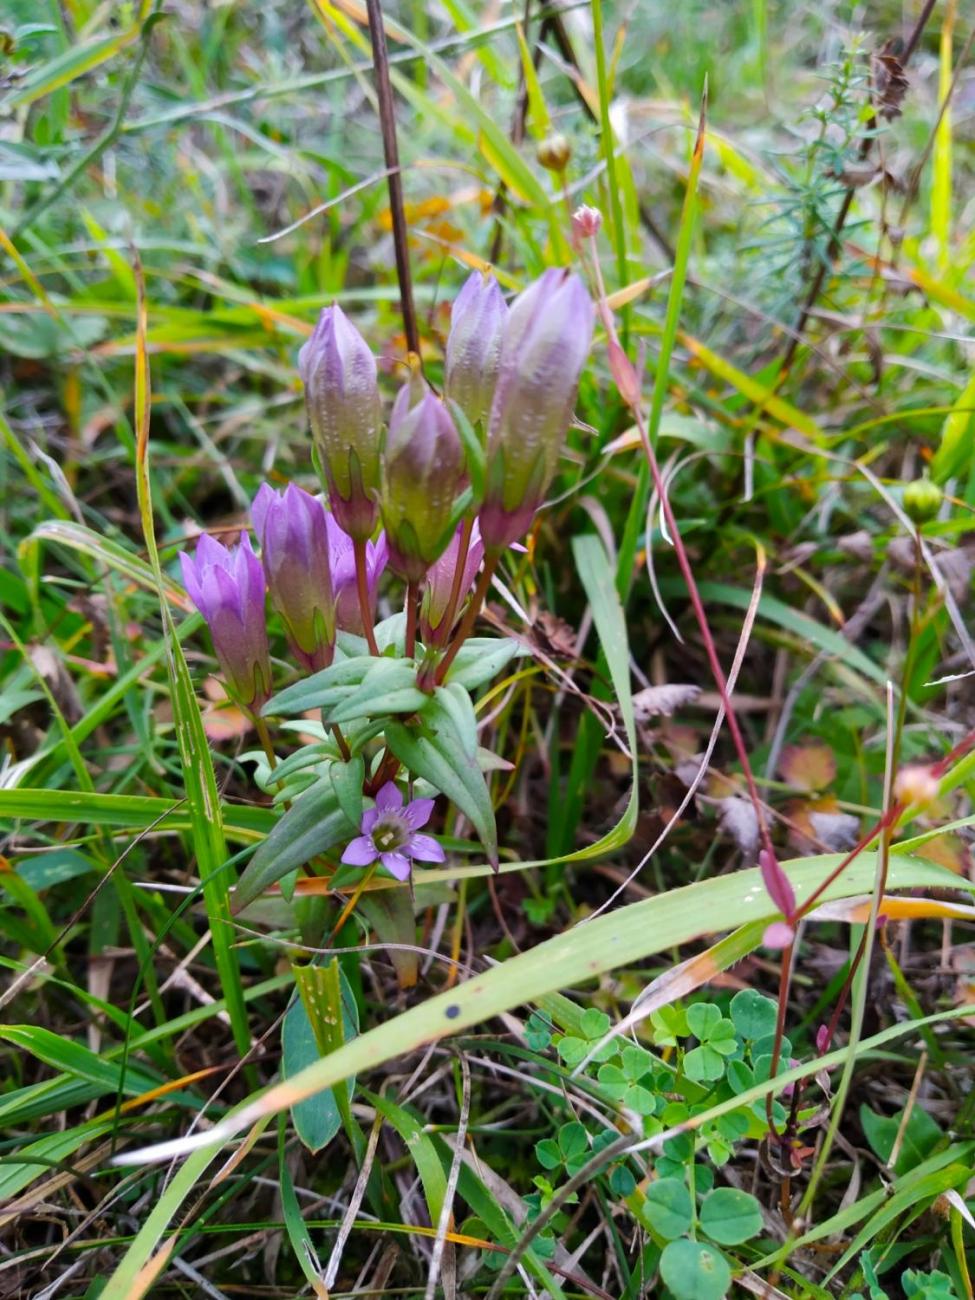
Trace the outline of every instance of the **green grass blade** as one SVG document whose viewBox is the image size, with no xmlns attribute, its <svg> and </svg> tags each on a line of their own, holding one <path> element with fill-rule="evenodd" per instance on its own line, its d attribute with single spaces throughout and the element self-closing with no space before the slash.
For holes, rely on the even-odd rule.
<svg viewBox="0 0 975 1300">
<path fill-rule="evenodd" d="M 223 868 L 228 858 L 221 805 L 211 756 L 193 686 L 169 605 L 155 537 L 148 461 L 150 394 L 150 372 L 146 340 L 146 309 L 144 284 L 138 267 L 139 309 L 134 398 L 137 436 L 136 485 L 142 528 L 157 587 L 163 618 L 175 724 L 191 824 L 191 836 L 202 883 L 214 957 L 231 1024 L 234 1041 L 241 1055 L 248 1053 L 251 1041 L 237 954 L 233 946 L 233 930 L 230 905 L 231 874 Z"/>
</svg>

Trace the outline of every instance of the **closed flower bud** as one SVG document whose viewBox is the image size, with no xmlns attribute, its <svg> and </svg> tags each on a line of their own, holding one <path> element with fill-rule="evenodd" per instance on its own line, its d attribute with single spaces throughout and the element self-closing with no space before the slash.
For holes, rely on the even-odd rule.
<svg viewBox="0 0 975 1300">
<path fill-rule="evenodd" d="M 602 215 L 599 209 L 588 205 L 582 205 L 572 214 L 572 229 L 574 237 L 577 243 L 584 239 L 596 237 L 602 224 Z"/>
<path fill-rule="evenodd" d="M 451 520 L 458 497 L 466 484 L 465 463 L 461 441 L 446 407 L 429 389 L 411 405 L 411 385 L 403 386 L 391 413 L 387 445 L 383 461 L 382 514 L 389 548 L 390 566 L 405 580 L 419 582 L 431 565 L 439 558 L 448 543 Z"/>
<path fill-rule="evenodd" d="M 315 672 L 328 666 L 333 658 L 336 622 L 330 565 L 326 509 L 319 500 L 292 484 L 279 494 L 265 484 L 260 489 L 252 505 L 252 520 L 261 545 L 261 558 L 273 605 L 284 622 L 292 650 L 304 667 Z"/>
<path fill-rule="evenodd" d="M 451 630 L 440 627 L 447 613 L 460 554 L 462 526 L 458 527 L 445 551 L 427 572 L 423 590 L 420 613 L 420 630 L 425 644 L 435 643 L 442 633 Z M 483 558 L 484 548 L 478 525 L 475 520 L 459 586 L 460 598 L 454 614 L 458 614 L 473 585 L 477 571 Z"/>
<path fill-rule="evenodd" d="M 906 513 L 915 524 L 922 524 L 935 518 L 940 510 L 943 499 L 942 489 L 926 476 L 909 483 L 904 491 L 903 502 Z"/>
<path fill-rule="evenodd" d="M 359 541 L 371 536 L 377 521 L 376 494 L 379 486 L 382 439 L 382 414 L 375 357 L 360 334 L 337 305 L 323 310 L 313 333 L 299 352 L 298 364 L 304 386 L 309 419 L 319 455 L 332 510 L 343 529 Z"/>
<path fill-rule="evenodd" d="M 183 580 L 191 599 L 208 624 L 216 653 L 228 686 L 239 702 L 250 708 L 258 707 L 270 696 L 271 672 L 265 620 L 265 580 L 263 570 L 246 534 L 237 548 L 229 549 L 207 535 L 200 537 L 194 557 L 180 553 Z"/>
<path fill-rule="evenodd" d="M 540 165 L 549 170 L 558 174 L 563 173 L 567 167 L 572 155 L 572 148 L 567 138 L 560 133 L 550 135 L 541 141 L 537 150 L 537 158 Z"/>
<path fill-rule="evenodd" d="M 495 390 L 500 360 L 502 331 L 508 316 L 508 308 L 495 277 L 475 271 L 467 280 L 453 303 L 451 314 L 451 324 L 446 347 L 444 388 L 446 397 L 458 404 L 473 426 L 486 419 Z"/>
<path fill-rule="evenodd" d="M 490 415 L 485 499 L 479 515 L 482 536 L 488 551 L 498 551 L 524 535 L 554 476 L 571 418 L 581 372 L 589 353 L 594 325 L 594 306 L 580 277 L 564 269 L 550 268 L 514 301 L 503 335 L 499 376 Z"/>
<path fill-rule="evenodd" d="M 938 798 L 940 789 L 940 779 L 929 765 L 910 765 L 901 769 L 896 775 L 893 788 L 895 797 L 900 803 L 912 807 L 925 808 Z"/>
</svg>

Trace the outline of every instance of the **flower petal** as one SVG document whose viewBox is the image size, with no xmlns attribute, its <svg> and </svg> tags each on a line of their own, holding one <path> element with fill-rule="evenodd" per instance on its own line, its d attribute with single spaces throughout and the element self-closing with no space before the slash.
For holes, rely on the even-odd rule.
<svg viewBox="0 0 975 1300">
<path fill-rule="evenodd" d="M 382 865 L 398 880 L 405 881 L 409 877 L 411 870 L 411 862 L 402 852 L 387 852 L 380 855 Z"/>
<path fill-rule="evenodd" d="M 378 791 L 375 797 L 375 804 L 380 813 L 394 812 L 399 810 L 403 804 L 403 795 L 394 782 L 389 781 Z"/>
<path fill-rule="evenodd" d="M 379 855 L 369 835 L 361 835 L 350 841 L 342 855 L 341 862 L 345 864 L 364 867 L 370 865 L 377 860 Z"/>
<path fill-rule="evenodd" d="M 435 804 L 435 798 L 423 798 L 411 801 L 403 810 L 402 816 L 412 829 L 418 829 L 426 824 L 429 820 Z"/>
<path fill-rule="evenodd" d="M 428 862 L 445 862 L 445 851 L 437 840 L 431 836 L 419 833 L 414 833 L 404 847 L 411 857 L 418 860 Z"/>
<path fill-rule="evenodd" d="M 373 830 L 380 815 L 378 808 L 372 808 L 364 811 L 362 815 L 360 826 L 361 831 L 366 835 L 370 835 Z"/>
</svg>

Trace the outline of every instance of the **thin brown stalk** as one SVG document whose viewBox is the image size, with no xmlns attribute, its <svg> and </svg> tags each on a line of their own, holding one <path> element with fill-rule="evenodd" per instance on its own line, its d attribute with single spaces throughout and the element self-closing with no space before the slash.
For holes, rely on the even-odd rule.
<svg viewBox="0 0 975 1300">
<path fill-rule="evenodd" d="M 825 281 L 827 271 L 838 254 L 841 236 L 851 209 L 855 191 L 855 187 L 849 187 L 846 192 L 832 229 L 826 256 L 820 262 L 803 304 L 794 332 L 790 336 L 780 373 L 782 377 L 788 372 L 795 358 L 805 327 L 814 308 Z M 926 0 L 924 5 L 906 42 L 900 60 L 901 68 L 906 67 L 920 40 L 937 0 Z M 877 123 L 875 115 L 871 114 L 867 122 L 858 153 L 858 159 L 861 163 L 869 157 L 875 140 Z"/>
<path fill-rule="evenodd" d="M 371 41 L 385 163 L 388 170 L 387 180 L 396 263 L 404 330 L 408 351 L 420 356 L 420 341 L 412 287 L 407 230 L 402 188 L 393 95 L 389 70 L 389 61 L 380 0 L 366 0 Z"/>
</svg>

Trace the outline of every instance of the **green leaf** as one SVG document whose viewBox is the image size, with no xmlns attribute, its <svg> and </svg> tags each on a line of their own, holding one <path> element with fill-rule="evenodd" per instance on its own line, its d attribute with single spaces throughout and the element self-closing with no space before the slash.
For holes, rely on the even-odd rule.
<svg viewBox="0 0 975 1300">
<path fill-rule="evenodd" d="M 726 1187 L 715 1189 L 705 1197 L 700 1209 L 700 1227 L 712 1240 L 722 1245 L 738 1245 L 758 1235 L 763 1228 L 763 1220 L 760 1206 L 756 1198 L 750 1194 L 733 1188 Z"/>
<path fill-rule="evenodd" d="M 730 1007 L 731 1019 L 738 1034 L 745 1039 L 756 1040 L 774 1033 L 777 1016 L 777 1009 L 775 1001 L 752 989 L 743 989 L 738 992 L 732 1000 Z"/>
<path fill-rule="evenodd" d="M 233 911 L 238 913 L 262 893 L 292 871 L 306 864 L 318 854 L 349 838 L 349 828 L 346 816 L 338 804 L 330 778 L 325 776 L 299 798 L 277 823 L 250 860 L 238 883 L 233 900 Z"/>
<path fill-rule="evenodd" d="M 368 654 L 339 661 L 324 669 L 284 689 L 271 697 L 262 709 L 264 716 L 282 716 L 299 715 L 309 710 L 323 707 L 342 697 L 340 693 L 359 686 L 366 674 L 377 661 Z"/>
<path fill-rule="evenodd" d="M 395 1129 L 405 1144 L 409 1155 L 416 1167 L 423 1188 L 431 1223 L 438 1224 L 446 1194 L 446 1177 L 443 1164 L 431 1136 L 424 1131 L 424 1122 L 410 1111 L 384 1096 L 365 1091 L 364 1095 Z"/>
<path fill-rule="evenodd" d="M 864 1133 L 873 1152 L 886 1163 L 892 1153 L 897 1136 L 903 1127 L 900 1151 L 893 1170 L 899 1177 L 922 1162 L 934 1149 L 943 1136 L 942 1130 L 937 1123 L 920 1104 L 915 1103 L 905 1125 L 903 1111 L 892 1117 L 881 1116 L 864 1103 L 860 1108 L 859 1117 Z"/>
<path fill-rule="evenodd" d="M 652 1182 L 647 1189 L 643 1207 L 644 1217 L 658 1235 L 669 1241 L 682 1236 L 689 1231 L 693 1223 L 693 1204 L 686 1184 L 679 1178 L 659 1178 Z"/>
<path fill-rule="evenodd" d="M 691 1033 L 702 1042 L 707 1041 L 713 1031 L 722 1019 L 720 1009 L 712 1004 L 704 1002 L 697 1002 L 687 1008 L 687 1023 Z"/>
<path fill-rule="evenodd" d="M 583 1012 L 580 1023 L 581 1031 L 586 1038 L 591 1040 L 600 1039 L 609 1031 L 611 1023 L 609 1016 L 597 1008 L 590 1007 Z"/>
<path fill-rule="evenodd" d="M 434 700 L 425 713 L 420 726 L 409 727 L 392 721 L 386 727 L 385 736 L 389 749 L 414 775 L 421 776 L 450 799 L 468 818 L 478 835 L 490 862 L 497 865 L 497 836 L 493 806 L 489 791 L 476 759 L 468 754 L 451 716 Z"/>
<path fill-rule="evenodd" d="M 450 718 L 455 733 L 460 740 L 468 757 L 476 760 L 478 753 L 477 720 L 471 699 L 466 689 L 455 682 L 445 686 L 436 687 L 434 694 L 433 712 L 428 699 L 424 715 L 432 727 L 437 727 L 437 716 L 446 715 Z"/>
<path fill-rule="evenodd" d="M 572 1121 L 561 1126 L 558 1132 L 558 1145 L 563 1155 L 567 1161 L 584 1154 L 588 1151 L 588 1135 L 584 1125 L 577 1121 Z"/>
<path fill-rule="evenodd" d="M 333 763 L 329 769 L 329 775 L 337 802 L 348 821 L 355 834 L 359 833 L 363 808 L 363 784 L 365 767 L 364 760 L 361 755 L 356 755 L 347 762 Z"/>
<path fill-rule="evenodd" d="M 536 1157 L 544 1169 L 551 1170 L 560 1168 L 563 1162 L 563 1156 L 558 1144 L 553 1138 L 540 1140 L 535 1147 Z"/>
<path fill-rule="evenodd" d="M 467 690 L 472 691 L 493 680 L 510 661 L 517 656 L 527 654 L 527 650 L 518 642 L 512 639 L 484 638 L 471 638 L 463 644 L 447 674 L 446 684 L 460 686 Z"/>
<path fill-rule="evenodd" d="M 725 1065 L 722 1055 L 708 1043 L 699 1046 L 686 1053 L 683 1063 L 684 1074 L 693 1081 L 702 1083 L 716 1081 L 724 1075 Z"/>
<path fill-rule="evenodd" d="M 670 1242 L 663 1251 L 660 1262 L 660 1275 L 677 1300 L 719 1300 L 726 1295 L 731 1285 L 731 1270 L 723 1254 L 716 1248 L 705 1244 L 684 1239 Z"/>
<path fill-rule="evenodd" d="M 586 1055 L 588 1050 L 588 1043 L 583 1039 L 571 1035 L 561 1038 L 556 1046 L 559 1057 L 571 1068 L 580 1063 Z"/>
<path fill-rule="evenodd" d="M 401 713 L 410 714 L 422 709 L 428 702 L 428 696 L 416 687 L 416 668 L 412 661 L 379 659 L 373 658 L 371 668 L 364 676 L 359 686 L 335 704 L 323 705 L 323 717 L 327 723 L 344 723 L 355 719 Z"/>
<path fill-rule="evenodd" d="M 415 914 L 409 890 L 405 888 L 389 888 L 362 894 L 357 904 L 357 909 L 375 931 L 380 942 L 390 945 L 387 951 L 396 971 L 399 987 L 403 989 L 414 987 L 417 982 L 420 954 L 408 949 L 417 943 Z"/>
<path fill-rule="evenodd" d="M 282 1027 L 282 1078 L 288 1079 L 322 1058 L 311 1023 L 301 997 L 296 995 L 285 1015 Z M 320 1151 L 335 1137 L 342 1127 L 342 1121 L 333 1091 L 329 1091 L 320 1096 L 298 1102 L 291 1109 L 292 1121 L 302 1143 L 312 1152 Z M 345 1087 L 350 1101 L 355 1080 L 346 1080 L 341 1086 Z M 350 1038 L 355 1034 L 355 1027 L 346 1021 L 346 1030 Z"/>
</svg>

